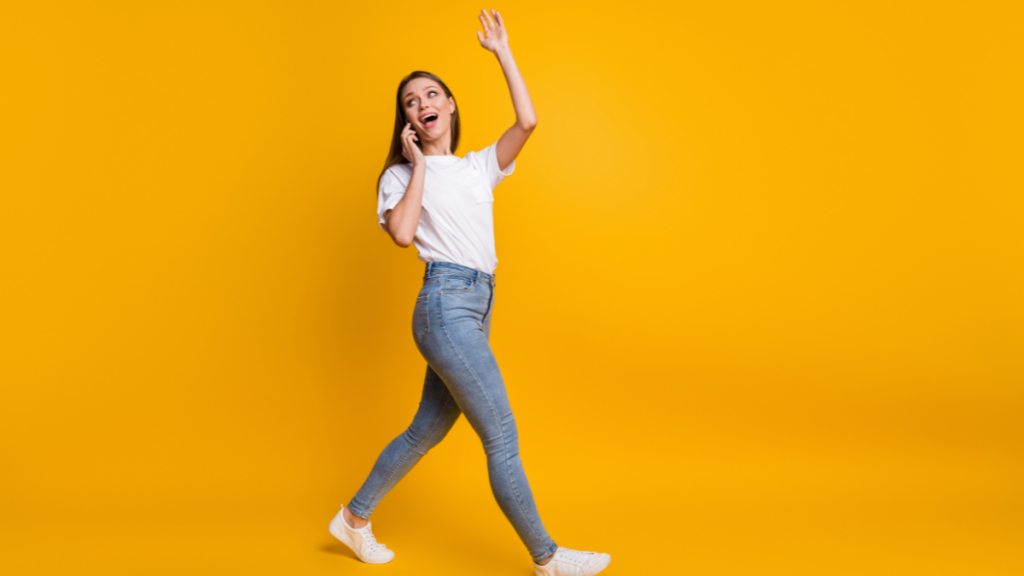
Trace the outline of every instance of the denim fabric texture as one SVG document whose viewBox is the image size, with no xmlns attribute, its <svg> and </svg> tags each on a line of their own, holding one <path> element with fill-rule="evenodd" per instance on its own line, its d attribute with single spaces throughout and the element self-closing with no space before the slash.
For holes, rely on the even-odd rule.
<svg viewBox="0 0 1024 576">
<path fill-rule="evenodd" d="M 498 504 L 535 560 L 542 560 L 556 551 L 557 546 L 549 536 L 541 520 L 520 458 L 517 429 L 502 376 L 489 343 L 495 284 L 495 276 L 454 262 L 427 262 L 422 287 L 417 297 L 412 320 L 412 335 L 421 354 L 428 363 L 421 400 L 412 424 L 383 450 L 365 482 L 347 506 L 354 515 L 367 519 L 386 494 L 403 478 L 424 455 L 444 438 L 461 414 L 465 414 L 469 423 L 481 440 L 486 454 L 491 489 Z"/>
</svg>

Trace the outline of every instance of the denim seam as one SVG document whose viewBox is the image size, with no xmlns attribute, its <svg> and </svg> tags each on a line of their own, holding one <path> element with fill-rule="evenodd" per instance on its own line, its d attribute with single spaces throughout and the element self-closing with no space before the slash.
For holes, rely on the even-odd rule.
<svg viewBox="0 0 1024 576">
<path fill-rule="evenodd" d="M 552 546 L 547 549 L 541 556 L 533 557 L 538 560 L 543 559 L 554 554 L 558 550 L 558 545 L 552 541 Z"/>
<path fill-rule="evenodd" d="M 348 506 L 349 511 L 356 516 L 364 520 L 368 519 L 369 514 L 367 514 L 359 508 L 353 506 L 351 501 Z"/>
<path fill-rule="evenodd" d="M 489 298 L 488 303 L 488 307 L 483 319 L 480 324 L 481 331 L 484 331 L 484 327 L 486 324 L 488 316 L 492 313 L 494 294 L 493 286 L 491 286 Z"/>
<path fill-rule="evenodd" d="M 417 442 L 412 444 L 402 455 L 389 471 L 381 485 L 371 499 L 369 509 L 372 510 L 378 505 L 381 494 L 385 489 L 396 471 L 402 463 L 406 461 L 411 452 L 419 453 L 414 450 L 420 447 L 426 439 L 430 437 L 431 433 L 435 430 L 437 424 L 443 411 L 451 397 L 450 392 L 445 398 L 440 409 L 436 413 L 431 423 L 428 427 L 422 438 Z"/>
<path fill-rule="evenodd" d="M 498 424 L 501 435 L 502 450 L 503 456 L 505 456 L 503 464 L 505 468 L 505 472 L 521 511 L 526 518 L 537 540 L 541 540 L 540 535 L 530 516 L 524 508 L 517 484 L 509 470 L 508 463 L 506 437 L 504 427 L 488 395 L 484 392 L 483 396 L 487 401 L 488 405 Z M 483 390 L 482 384 L 452 340 L 452 338 L 446 326 L 443 331 L 447 341 L 452 349 L 479 388 Z M 442 326 L 445 326 L 443 299 L 440 303 L 440 309 L 442 320 Z"/>
<path fill-rule="evenodd" d="M 459 288 L 447 289 L 447 280 L 441 287 L 442 293 L 453 294 L 460 294 L 467 293 L 473 290 L 477 287 L 477 281 L 473 278 L 463 275 L 458 275 L 471 281 L 468 287 L 463 288 Z"/>
<path fill-rule="evenodd" d="M 417 337 L 414 331 L 414 338 L 417 344 L 420 344 L 430 332 L 429 314 L 430 308 L 429 309 L 430 300 L 429 298 L 430 294 L 429 292 L 421 297 L 417 297 L 417 304 L 422 301 L 425 308 L 424 314 L 424 322 L 426 325 L 426 329 L 421 337 Z"/>
<path fill-rule="evenodd" d="M 427 276 L 426 279 L 435 278 L 440 278 L 446 276 L 458 276 L 476 280 L 476 276 L 468 273 L 458 271 L 450 270 L 452 271 L 437 272 Z"/>
</svg>

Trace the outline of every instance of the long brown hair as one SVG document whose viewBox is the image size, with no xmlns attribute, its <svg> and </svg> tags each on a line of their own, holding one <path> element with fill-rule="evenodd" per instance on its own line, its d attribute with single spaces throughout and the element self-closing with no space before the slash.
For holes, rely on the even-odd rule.
<svg viewBox="0 0 1024 576">
<path fill-rule="evenodd" d="M 413 79 L 423 77 L 432 79 L 441 86 L 447 97 L 455 99 L 450 90 L 444 82 L 434 74 L 424 71 L 415 71 L 402 79 L 398 87 L 396 98 L 396 112 L 393 136 L 388 155 L 384 167 L 378 177 L 375 195 L 379 192 L 381 178 L 392 165 L 410 162 L 402 155 L 403 148 L 401 134 L 407 121 L 403 106 L 401 97 L 404 87 Z M 450 151 L 454 154 L 458 147 L 460 132 L 460 108 L 456 103 L 456 109 L 451 118 L 450 128 L 451 134 Z M 422 148 L 422 143 L 416 139 L 415 144 Z"/>
</svg>

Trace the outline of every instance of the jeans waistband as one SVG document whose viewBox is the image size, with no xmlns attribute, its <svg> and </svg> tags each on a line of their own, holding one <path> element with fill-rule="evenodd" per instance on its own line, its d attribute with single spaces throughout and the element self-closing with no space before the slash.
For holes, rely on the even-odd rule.
<svg viewBox="0 0 1024 576">
<path fill-rule="evenodd" d="M 479 270 L 452 262 L 436 261 L 430 261 L 426 263 L 424 278 L 428 278 L 431 274 L 442 273 L 446 271 L 451 271 L 463 274 L 474 278 L 479 281 L 485 282 L 492 285 L 495 283 L 495 274 L 489 274 Z"/>
</svg>

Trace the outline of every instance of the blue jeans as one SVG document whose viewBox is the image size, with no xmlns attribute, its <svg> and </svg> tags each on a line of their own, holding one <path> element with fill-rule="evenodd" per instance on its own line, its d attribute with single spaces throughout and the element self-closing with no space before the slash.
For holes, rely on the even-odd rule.
<svg viewBox="0 0 1024 576">
<path fill-rule="evenodd" d="M 417 347 L 428 364 L 419 408 L 411 425 L 385 448 L 376 461 L 367 479 L 348 506 L 352 514 L 367 519 L 381 500 L 413 467 L 427 452 L 441 441 L 463 413 L 481 440 L 486 454 L 491 489 L 498 504 L 535 560 L 543 560 L 558 549 L 542 525 L 519 454 L 517 429 L 502 376 L 489 344 L 490 327 L 494 300 L 494 275 L 451 262 L 428 262 L 413 314 L 412 331 Z"/>
</svg>

